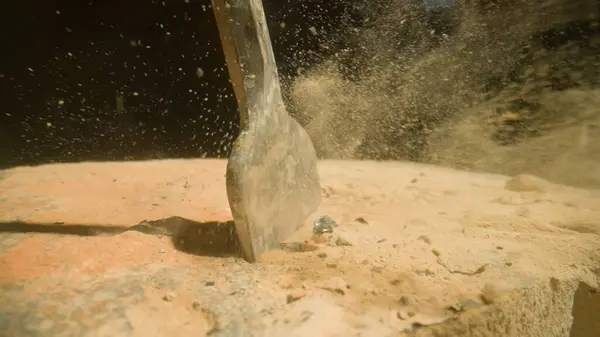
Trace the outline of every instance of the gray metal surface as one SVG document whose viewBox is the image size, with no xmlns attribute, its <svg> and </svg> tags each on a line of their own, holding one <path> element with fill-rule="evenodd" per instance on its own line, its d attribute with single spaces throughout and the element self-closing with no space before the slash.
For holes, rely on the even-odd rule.
<svg viewBox="0 0 600 337">
<path fill-rule="evenodd" d="M 245 259 L 254 263 L 264 251 L 274 248 L 300 226 L 303 222 L 320 204 L 321 196 L 317 165 L 317 158 L 311 139 L 303 128 L 287 113 L 282 99 L 277 70 L 261 0 L 212 0 L 213 8 L 217 21 L 232 83 L 237 99 L 240 116 L 240 133 L 234 145 L 227 167 L 227 194 Z"/>
</svg>

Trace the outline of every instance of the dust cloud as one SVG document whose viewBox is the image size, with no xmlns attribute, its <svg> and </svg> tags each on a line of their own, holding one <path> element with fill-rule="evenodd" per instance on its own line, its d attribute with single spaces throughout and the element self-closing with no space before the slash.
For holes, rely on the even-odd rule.
<svg viewBox="0 0 600 337">
<path fill-rule="evenodd" d="M 320 157 L 387 160 L 409 160 L 442 165 L 468 170 L 507 174 L 530 173 L 561 183 L 587 187 L 600 187 L 600 46 L 599 5 L 594 1 L 464 1 L 459 4 L 425 9 L 419 1 L 389 1 L 363 8 L 366 14 L 363 27 L 350 30 L 346 35 L 350 45 L 322 63 L 299 75 L 287 92 L 290 110 L 304 125 L 312 137 Z"/>
</svg>

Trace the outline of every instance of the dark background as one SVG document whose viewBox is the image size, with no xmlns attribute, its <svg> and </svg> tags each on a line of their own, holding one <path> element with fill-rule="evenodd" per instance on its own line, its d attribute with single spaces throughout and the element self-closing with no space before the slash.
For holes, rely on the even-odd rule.
<svg viewBox="0 0 600 337">
<path fill-rule="evenodd" d="M 3 4 L 1 12 L 0 95 L 0 168 L 53 162 L 99 160 L 135 160 L 155 158 L 222 157 L 227 155 L 238 128 L 235 102 L 230 85 L 217 30 L 209 0 L 63 0 L 45 1 L 21 0 Z M 298 72 L 318 62 L 344 44 L 340 34 L 361 21 L 355 6 L 341 1 L 315 0 L 264 1 L 277 60 L 284 86 L 288 84 Z M 319 35 L 311 34 L 309 27 L 317 27 Z M 196 76 L 200 67 L 203 77 Z"/>
</svg>

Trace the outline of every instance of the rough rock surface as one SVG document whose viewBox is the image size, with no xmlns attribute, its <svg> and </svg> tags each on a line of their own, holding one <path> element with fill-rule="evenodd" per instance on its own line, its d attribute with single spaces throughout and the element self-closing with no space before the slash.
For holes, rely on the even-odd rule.
<svg viewBox="0 0 600 337">
<path fill-rule="evenodd" d="M 585 309 L 577 309 L 576 294 L 590 297 L 600 284 L 600 192 L 557 185 L 528 174 L 516 177 L 469 173 L 431 166 L 397 162 L 324 161 L 320 165 L 324 201 L 317 214 L 278 251 L 269 252 L 255 265 L 237 258 L 224 185 L 225 160 L 168 160 L 147 162 L 66 164 L 16 168 L 0 174 L 0 336 L 361 336 L 587 336 L 572 324 Z M 312 222 L 326 214 L 338 224 L 331 233 L 313 234 Z"/>
</svg>

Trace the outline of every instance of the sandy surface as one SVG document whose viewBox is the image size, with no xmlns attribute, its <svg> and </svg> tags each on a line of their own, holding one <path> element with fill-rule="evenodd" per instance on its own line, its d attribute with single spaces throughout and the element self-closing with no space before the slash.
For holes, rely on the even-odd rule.
<svg viewBox="0 0 600 337">
<path fill-rule="evenodd" d="M 236 257 L 231 238 L 217 233 L 202 243 L 203 226 L 226 227 L 230 218 L 224 183 L 225 160 L 172 160 L 147 162 L 66 164 L 18 168 L 2 172 L 0 191 L 0 336 L 232 336 L 397 336 L 405 334 L 425 336 L 569 336 L 574 295 L 581 282 L 598 288 L 600 271 L 600 193 L 553 184 L 527 174 L 514 178 L 498 175 L 474 174 L 431 166 L 393 162 L 323 161 L 320 168 L 324 201 L 321 207 L 282 249 L 265 254 L 258 264 L 249 264 Z M 338 223 L 332 234 L 313 235 L 311 223 L 326 214 Z M 140 223 L 188 230 L 157 232 L 122 230 Z"/>
</svg>

